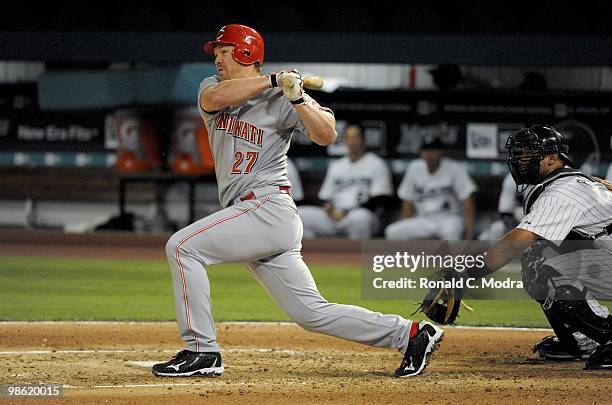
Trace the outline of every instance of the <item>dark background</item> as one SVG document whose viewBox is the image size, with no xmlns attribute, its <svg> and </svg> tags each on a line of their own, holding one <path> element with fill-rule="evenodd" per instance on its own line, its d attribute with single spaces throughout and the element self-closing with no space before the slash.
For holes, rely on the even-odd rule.
<svg viewBox="0 0 612 405">
<path fill-rule="evenodd" d="M 176 66 L 185 62 L 212 62 L 201 50 L 201 45 L 214 37 L 221 26 L 232 22 L 251 25 L 263 34 L 266 42 L 266 62 L 339 62 L 425 64 L 457 64 L 463 66 L 511 66 L 536 70 L 540 67 L 612 67 L 612 3 L 607 1 L 561 3 L 550 1 L 524 3 L 483 1 L 457 2 L 416 0 L 408 2 L 380 1 L 366 3 L 317 1 L 303 2 L 238 2 L 232 3 L 180 0 L 170 2 L 118 1 L 94 2 L 60 1 L 43 3 L 27 0 L 3 3 L 0 15 L 0 61 L 43 61 L 47 71 L 105 69 L 115 62 L 128 62 L 135 68 L 142 63 L 151 66 Z M 339 120 L 383 120 L 386 125 L 385 146 L 374 150 L 390 159 L 415 158 L 396 152 L 400 124 L 405 123 L 427 126 L 445 123 L 459 127 L 457 142 L 449 152 L 452 157 L 465 158 L 465 122 L 493 122 L 524 125 L 575 120 L 588 124 L 597 135 L 604 162 L 612 159 L 610 148 L 612 93 L 602 91 L 499 89 L 374 91 L 342 88 L 334 93 L 315 95 L 322 103 L 333 107 Z M 103 132 L 106 111 L 47 112 L 38 110 L 36 83 L 2 84 L 0 110 L 13 111 L 12 120 L 0 128 L 6 132 L 1 149 L 16 149 L 13 128 L 22 121 L 34 126 L 42 122 L 59 126 L 79 125 Z M 22 168 L 25 176 L 15 183 L 20 187 L 7 187 L 11 198 L 27 196 L 49 181 L 44 175 L 60 169 L 62 180 L 77 173 L 90 183 L 109 174 L 104 169 Z M 461 105 L 526 106 L 549 106 L 554 113 L 537 115 L 492 113 L 443 113 L 443 106 L 449 103 Z M 479 195 L 479 207 L 494 209 L 502 176 L 483 175 L 476 178 L 485 192 Z M 74 182 L 66 180 L 66 187 L 52 187 L 38 194 L 43 198 L 83 198 Z M 314 198 L 324 171 L 305 172 L 307 198 Z M 295 158 L 326 154 L 325 149 L 294 145 L 291 152 Z M 435 113 L 423 115 L 417 112 L 421 101 L 437 106 Z M 380 109 L 388 103 L 408 105 L 410 109 L 403 112 Z M 59 146 L 31 144 L 29 150 L 53 150 Z M 9 180 L 15 178 L 17 167 L 5 167 L 3 172 Z M 98 136 L 88 149 L 103 149 L 102 139 Z M 569 113 L 561 116 L 556 114 L 558 105 L 568 107 Z M 101 198 L 102 191 L 91 192 L 86 198 Z M 371 110 L 354 107 L 364 103 L 374 106 Z M 168 124 L 162 127 L 166 137 L 172 127 Z M 25 178 L 32 186 L 22 192 Z M 157 107 L 165 114 L 170 106 Z M 103 198 L 111 200 L 117 197 L 113 194 Z M 82 144 L 71 149 L 86 149 Z"/>
<path fill-rule="evenodd" d="M 424 1 L 331 2 L 315 0 L 307 2 L 235 2 L 231 5 L 221 2 L 196 1 L 126 2 L 115 1 L 97 2 L 70 1 L 42 2 L 27 0 L 4 3 L 0 15 L 0 58 L 7 60 L 46 60 L 51 68 L 55 63 L 98 67 L 109 61 L 145 61 L 163 63 L 207 60 L 200 51 L 201 44 L 215 35 L 222 25 L 236 23 L 251 25 L 261 32 L 266 40 L 266 57 L 268 61 L 369 62 L 406 63 L 452 63 L 478 65 L 612 65 L 612 5 L 607 1 L 571 2 L 510 2 L 472 1 L 468 2 Z"/>
<path fill-rule="evenodd" d="M 527 34 L 531 33 L 560 34 L 611 34 L 610 1 L 601 0 L 584 2 L 534 1 L 528 3 L 517 1 L 467 1 L 451 2 L 439 0 L 340 2 L 313 0 L 306 2 L 288 2 L 284 1 L 266 2 L 258 1 L 234 3 L 186 0 L 164 1 L 111 1 L 99 2 L 77 1 L 62 1 L 44 2 L 28 0 L 16 2 L 4 2 L 0 16 L 0 26 L 7 30 L 134 31 L 163 31 L 167 32 L 186 31 L 215 31 L 225 23 L 237 22 L 257 27 L 261 32 L 323 32 L 450 33 Z"/>
</svg>

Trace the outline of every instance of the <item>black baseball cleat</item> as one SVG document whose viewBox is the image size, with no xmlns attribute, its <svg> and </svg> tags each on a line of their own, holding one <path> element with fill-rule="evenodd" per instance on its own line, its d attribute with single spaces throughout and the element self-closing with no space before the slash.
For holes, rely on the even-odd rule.
<svg viewBox="0 0 612 405">
<path fill-rule="evenodd" d="M 608 343 L 600 346 L 589 356 L 585 363 L 585 369 L 607 369 L 612 370 L 612 343 Z"/>
<path fill-rule="evenodd" d="M 401 364 L 395 371 L 396 377 L 406 377 L 418 375 L 422 373 L 428 364 L 432 353 L 438 348 L 440 343 L 443 339 L 444 331 L 432 324 L 426 321 L 419 322 L 419 329 L 416 335 L 409 340 L 409 344 Z"/>
<path fill-rule="evenodd" d="M 220 353 L 216 352 L 196 352 L 183 350 L 178 353 L 168 362 L 156 364 L 152 367 L 153 374 L 157 376 L 176 377 L 203 376 L 218 376 L 222 374 L 224 370 Z"/>
<path fill-rule="evenodd" d="M 565 348 L 557 337 L 552 335 L 545 337 L 535 344 L 532 350 L 534 354 L 537 352 L 540 358 L 548 360 L 559 361 L 583 360 L 588 358 L 593 351 L 597 347 L 597 343 L 596 343 L 584 335 L 579 341 L 577 338 L 577 353 L 569 353 Z"/>
</svg>

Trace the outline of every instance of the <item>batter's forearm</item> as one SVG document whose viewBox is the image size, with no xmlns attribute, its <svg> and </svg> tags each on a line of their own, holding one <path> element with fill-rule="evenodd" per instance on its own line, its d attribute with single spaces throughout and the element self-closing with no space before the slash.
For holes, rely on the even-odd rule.
<svg viewBox="0 0 612 405">
<path fill-rule="evenodd" d="M 253 97 L 270 88 L 269 76 L 254 77 L 225 80 L 215 85 L 210 87 L 203 91 L 200 97 L 200 104 L 203 110 L 211 112 L 220 110 L 229 106 L 237 106 L 241 105 Z"/>
<path fill-rule="evenodd" d="M 335 142 L 337 135 L 335 128 L 335 119 L 332 114 L 326 112 L 307 102 L 306 103 L 294 106 L 304 124 L 308 132 L 310 139 L 317 144 L 322 146 L 326 146 Z"/>
</svg>

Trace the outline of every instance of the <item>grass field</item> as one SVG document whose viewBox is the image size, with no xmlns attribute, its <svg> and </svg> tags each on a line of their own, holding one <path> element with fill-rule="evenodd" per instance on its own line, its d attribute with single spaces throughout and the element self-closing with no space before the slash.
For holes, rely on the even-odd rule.
<svg viewBox="0 0 612 405">
<path fill-rule="evenodd" d="M 170 274 L 167 264 L 162 261 L 41 258 L 3 256 L 0 260 L 0 320 L 134 320 L 151 321 L 174 320 L 175 316 Z M 212 266 L 208 271 L 212 289 L 213 313 L 217 321 L 249 320 L 256 321 L 279 321 L 290 320 L 276 306 L 246 269 L 240 264 Z M 397 313 L 407 317 L 416 309 L 416 302 L 399 300 L 365 300 L 361 298 L 360 271 L 359 267 L 343 266 L 310 266 L 321 293 L 330 301 L 358 305 L 374 310 L 389 313 Z M 474 309 L 473 314 L 463 310 L 457 324 L 464 325 L 475 325 L 549 327 L 538 305 L 532 301 L 494 301 L 474 300 L 469 303 Z M 422 313 L 410 318 L 422 319 Z"/>
</svg>

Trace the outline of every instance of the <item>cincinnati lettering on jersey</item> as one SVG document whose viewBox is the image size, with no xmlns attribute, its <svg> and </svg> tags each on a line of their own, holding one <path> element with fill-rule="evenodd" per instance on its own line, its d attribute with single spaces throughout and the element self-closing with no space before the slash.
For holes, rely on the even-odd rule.
<svg viewBox="0 0 612 405">
<path fill-rule="evenodd" d="M 245 121 L 239 120 L 234 116 L 227 113 L 220 113 L 215 120 L 215 130 L 225 130 L 227 134 L 229 134 L 235 137 L 246 141 L 260 147 L 262 146 L 263 130 Z"/>
</svg>

